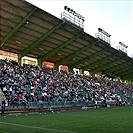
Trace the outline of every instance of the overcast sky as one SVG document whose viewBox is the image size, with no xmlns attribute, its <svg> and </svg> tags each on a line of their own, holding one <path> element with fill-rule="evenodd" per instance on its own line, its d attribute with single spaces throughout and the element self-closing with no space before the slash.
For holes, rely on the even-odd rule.
<svg viewBox="0 0 133 133">
<path fill-rule="evenodd" d="M 133 55 L 133 28 L 132 24 L 133 18 L 133 8 L 132 10 L 133 5 L 133 1 L 131 0 L 26 0 L 29 2 L 59 18 L 61 18 L 60 15 L 64 10 L 64 6 L 67 6 L 76 11 L 80 14 L 85 17 L 84 27 L 84 31 L 89 34 L 95 37 L 95 33 L 99 32 L 98 31 L 98 28 L 101 28 L 110 34 L 111 34 L 111 39 L 110 37 L 111 42 L 111 46 L 115 48 L 118 46 L 120 41 L 124 43 L 124 44 L 128 46 L 127 51 L 127 52 L 130 57 L 132 53 Z"/>
</svg>

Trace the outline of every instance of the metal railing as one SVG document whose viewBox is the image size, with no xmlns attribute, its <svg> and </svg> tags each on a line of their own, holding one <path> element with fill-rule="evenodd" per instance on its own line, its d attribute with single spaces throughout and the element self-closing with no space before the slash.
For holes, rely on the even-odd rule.
<svg viewBox="0 0 133 133">
<path fill-rule="evenodd" d="M 110 44 L 110 38 L 98 32 L 98 33 L 95 34 L 95 37 L 109 44 Z"/>
<path fill-rule="evenodd" d="M 61 14 L 61 19 L 67 22 L 68 22 L 73 25 L 77 27 L 77 28 L 84 29 L 84 21 L 80 19 L 79 19 L 76 17 L 68 13 L 64 12 L 62 13 Z"/>
</svg>

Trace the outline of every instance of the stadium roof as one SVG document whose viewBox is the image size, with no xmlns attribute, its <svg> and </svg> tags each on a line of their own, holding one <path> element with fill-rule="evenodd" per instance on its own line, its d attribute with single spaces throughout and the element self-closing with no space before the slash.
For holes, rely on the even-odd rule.
<svg viewBox="0 0 133 133">
<path fill-rule="evenodd" d="M 23 0 L 2 0 L 0 4 L 1 4 L 1 21 L 0 25 L 1 29 L 1 38 L 0 36 L 1 43 L 0 50 L 4 50 L 18 54 L 19 58 L 26 56 L 32 57 L 36 58 L 41 61 L 49 61 L 55 63 L 55 65 L 67 65 L 70 69 L 75 68 L 79 68 L 83 70 L 88 70 L 94 73 L 101 72 L 104 74 L 112 74 L 118 77 L 121 77 L 121 79 L 126 80 L 133 81 L 133 59 L 126 54 L 113 48 L 107 43 L 92 36 L 85 32 L 81 29 L 74 26 L 74 25 L 67 22 L 54 16 L 43 10 Z"/>
</svg>

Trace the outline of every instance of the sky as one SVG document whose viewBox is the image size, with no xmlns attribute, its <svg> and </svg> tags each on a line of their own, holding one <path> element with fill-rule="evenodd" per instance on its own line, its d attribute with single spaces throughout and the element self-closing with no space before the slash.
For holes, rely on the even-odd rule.
<svg viewBox="0 0 133 133">
<path fill-rule="evenodd" d="M 110 38 L 111 43 L 111 47 L 116 48 L 119 44 L 119 42 L 121 42 L 128 46 L 127 51 L 128 56 L 129 56 L 133 55 L 133 28 L 132 24 L 133 20 L 133 0 L 26 0 L 29 2 L 38 7 L 55 16 L 59 18 L 61 18 L 61 13 L 64 12 L 64 6 L 70 7 L 72 9 L 77 12 L 81 15 L 85 17 L 84 27 L 84 31 L 89 34 L 95 37 L 95 33 L 98 33 L 98 28 L 101 28 L 112 36 Z"/>
</svg>

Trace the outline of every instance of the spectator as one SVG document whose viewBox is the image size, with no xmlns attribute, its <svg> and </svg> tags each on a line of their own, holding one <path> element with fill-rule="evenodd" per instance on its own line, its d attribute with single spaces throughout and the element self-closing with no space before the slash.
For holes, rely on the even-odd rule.
<svg viewBox="0 0 133 133">
<path fill-rule="evenodd" d="M 84 105 L 86 102 L 86 107 L 90 101 L 93 101 L 90 99 L 97 99 L 98 102 L 102 102 L 106 97 L 106 102 L 111 101 L 115 101 L 120 97 L 130 98 L 133 97 L 133 85 L 120 82 L 121 81 L 113 81 L 101 78 L 99 78 L 83 75 L 74 74 L 72 73 L 63 71 L 59 72 L 53 68 L 41 67 L 28 65 L 20 66 L 17 62 L 13 61 L 3 60 L 5 61 L 0 62 L 0 74 L 3 76 L 0 76 L 0 87 L 3 91 L 7 99 L 9 99 L 9 102 L 14 101 L 13 99 L 15 98 L 16 104 L 19 100 L 21 103 L 24 99 L 28 102 L 38 102 L 40 97 L 43 102 L 48 102 L 48 105 L 51 105 L 51 102 L 53 102 L 57 101 L 57 106 L 60 101 L 64 104 L 66 104 L 68 100 L 69 102 L 75 104 L 79 103 Z"/>
<path fill-rule="evenodd" d="M 6 99 L 3 99 L 1 103 L 1 116 L 4 116 L 5 115 L 5 111 Z"/>
</svg>

